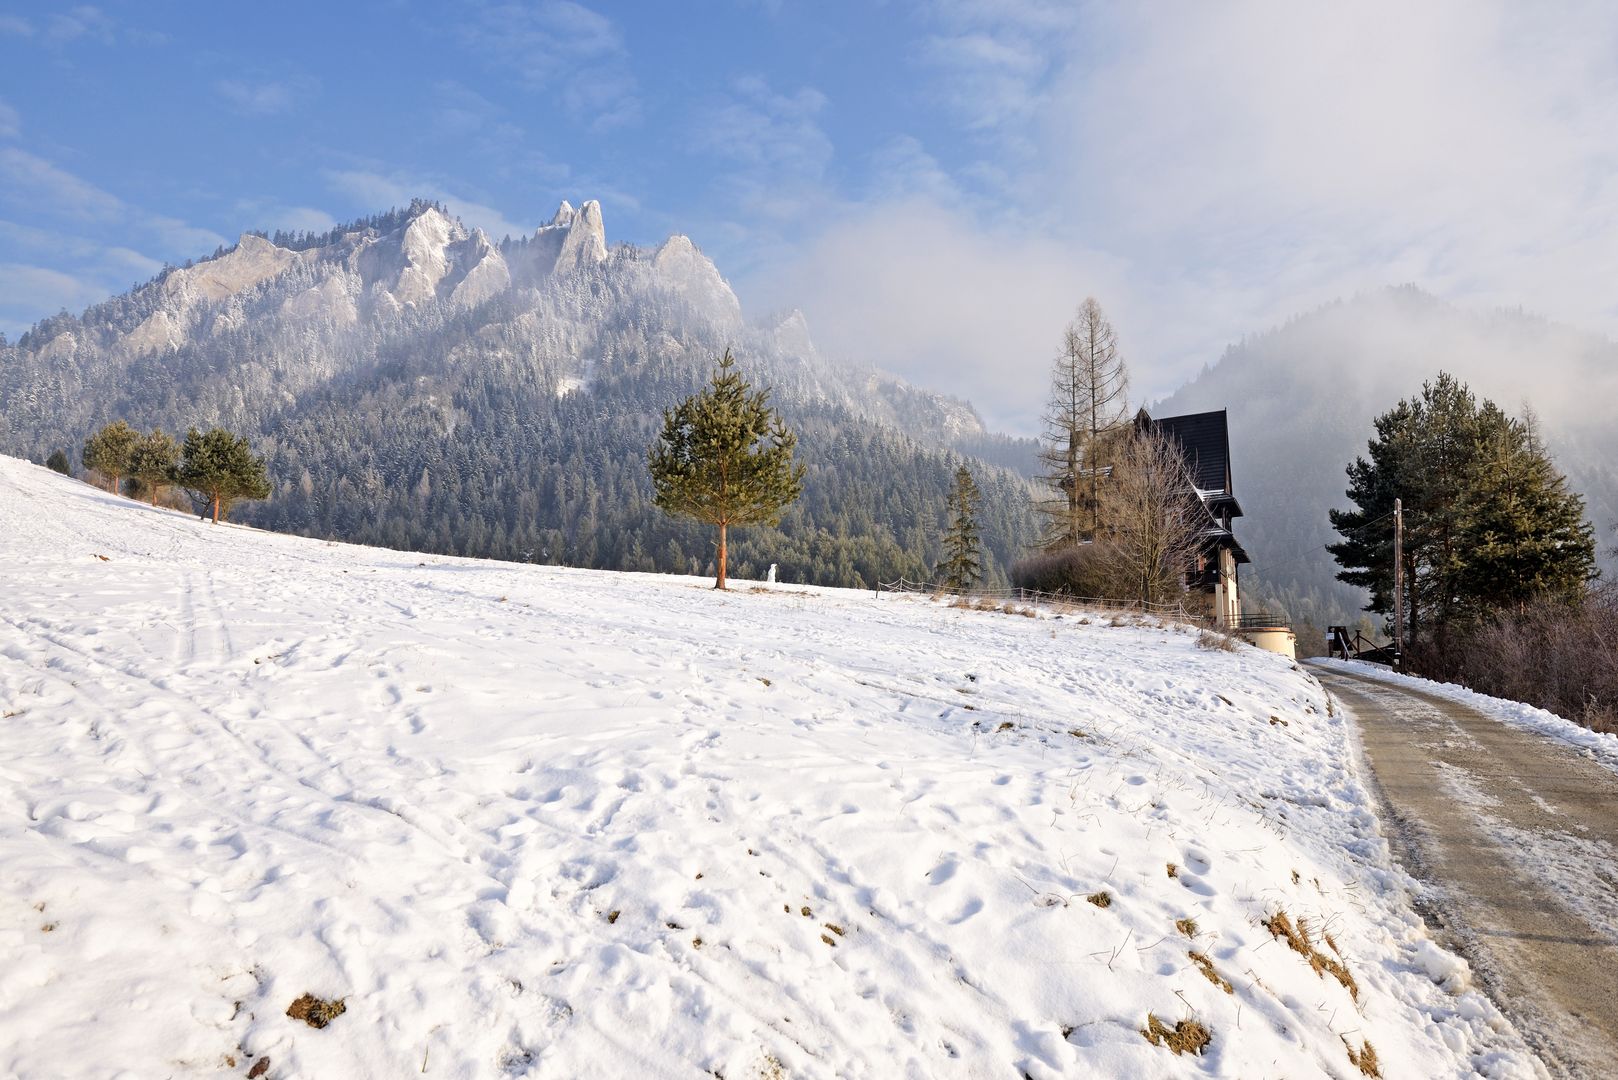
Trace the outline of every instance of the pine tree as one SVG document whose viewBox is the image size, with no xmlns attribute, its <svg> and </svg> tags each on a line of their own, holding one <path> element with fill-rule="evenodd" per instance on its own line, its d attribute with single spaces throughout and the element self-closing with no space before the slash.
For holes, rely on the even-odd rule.
<svg viewBox="0 0 1618 1080">
<path fill-rule="evenodd" d="M 955 472 L 955 485 L 948 497 L 949 524 L 943 540 L 943 557 L 935 572 L 947 589 L 958 591 L 968 589 L 983 576 L 982 544 L 976 515 L 983 498 L 969 469 L 962 464 Z"/>
<path fill-rule="evenodd" d="M 118 493 L 124 476 L 128 475 L 131 455 L 140 435 L 123 420 L 118 420 L 103 427 L 86 442 L 80 457 L 85 467 L 108 478 L 113 492 Z"/>
<path fill-rule="evenodd" d="M 211 506 L 214 524 L 227 513 L 232 503 L 239 499 L 257 500 L 267 498 L 271 494 L 264 459 L 252 455 L 247 439 L 216 427 L 203 434 L 193 427 L 188 432 L 182 452 L 182 459 L 175 473 L 175 481 Z"/>
<path fill-rule="evenodd" d="M 149 489 L 151 503 L 154 507 L 163 488 L 174 482 L 175 471 L 180 455 L 180 448 L 174 438 L 155 427 L 150 433 L 140 438 L 130 456 L 128 473 Z"/>
<path fill-rule="evenodd" d="M 1405 518 L 1404 560 L 1406 639 L 1413 643 L 1438 642 L 1459 626 L 1540 595 L 1577 596 L 1594 574 L 1594 538 L 1580 498 L 1570 491 L 1539 440 L 1534 422 L 1513 420 L 1487 399 L 1480 403 L 1466 386 L 1446 373 L 1377 419 L 1367 454 L 1348 467 L 1350 511 L 1331 510 L 1331 522 L 1345 540 L 1327 547 L 1342 568 L 1339 579 L 1371 590 L 1370 611 L 1388 615 L 1393 611 L 1392 516 L 1395 497 L 1402 501 Z"/>
<path fill-rule="evenodd" d="M 1109 457 L 1109 446 L 1128 421 L 1127 371 L 1118 350 L 1116 333 L 1096 299 L 1087 298 L 1065 331 L 1062 350 L 1053 367 L 1051 393 L 1045 416 L 1040 461 L 1046 469 L 1040 478 L 1053 489 L 1053 494 L 1038 507 L 1048 520 L 1043 546 L 1046 551 L 1057 551 L 1093 539 L 1100 527 L 1100 488 Z"/>
<path fill-rule="evenodd" d="M 50 454 L 45 463 L 47 468 L 65 475 L 71 475 L 71 468 L 69 460 L 65 452 L 60 449 L 56 449 Z"/>
<path fill-rule="evenodd" d="M 1593 526 L 1586 520 L 1582 498 L 1569 490 L 1565 477 L 1557 470 L 1539 436 L 1537 419 L 1530 410 L 1521 421 L 1512 421 L 1489 432 L 1478 457 L 1481 497 L 1463 527 L 1463 543 L 1470 556 L 1470 573 L 1474 589 L 1497 607 L 1522 610 L 1537 596 L 1566 601 L 1578 600 L 1595 576 Z"/>
<path fill-rule="evenodd" d="M 735 361 L 728 348 L 718 362 L 708 388 L 663 413 L 663 428 L 658 442 L 647 453 L 657 507 L 672 515 L 688 517 L 718 527 L 716 589 L 726 589 L 728 529 L 733 526 L 777 525 L 784 511 L 801 493 L 805 468 L 791 461 L 797 438 L 768 405 L 768 389 L 754 391 L 735 370 Z"/>
</svg>

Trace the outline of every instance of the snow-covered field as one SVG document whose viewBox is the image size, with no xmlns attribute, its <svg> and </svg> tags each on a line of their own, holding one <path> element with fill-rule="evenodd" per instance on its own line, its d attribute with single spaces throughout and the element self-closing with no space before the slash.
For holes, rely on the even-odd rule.
<svg viewBox="0 0 1618 1080">
<path fill-rule="evenodd" d="M 1180 629 L 950 609 L 920 598 L 783 587 L 715 594 L 699 581 L 432 558 L 259 533 L 140 506 L 10 459 L 0 465 L 0 1077 L 245 1075 L 265 1057 L 267 1077 L 553 1077 L 1350 1077 L 1368 1040 L 1386 1076 L 1534 1076 L 1537 1068 L 1456 959 L 1429 941 L 1381 837 L 1343 725 L 1311 678 L 1268 653 L 1203 651 Z M 1150 1012 L 1170 1027 L 1195 1018 L 1213 1037 L 1201 1056 L 1179 1056 L 1141 1036 Z M 1280 911 L 1307 927 L 1318 958 L 1343 964 L 1359 996 L 1260 925 Z M 301 994 L 343 1000 L 347 1010 L 319 1031 L 284 1014 Z"/>
<path fill-rule="evenodd" d="M 1313 661 L 1324 666 L 1333 666 L 1394 685 L 1403 685 L 1478 709 L 1490 717 L 1512 726 L 1550 737 L 1574 747 L 1584 756 L 1618 773 L 1618 735 L 1593 731 L 1554 713 L 1525 704 L 1478 693 L 1458 684 L 1438 682 L 1416 676 L 1393 672 L 1383 665 L 1355 661 L 1322 658 Z"/>
</svg>

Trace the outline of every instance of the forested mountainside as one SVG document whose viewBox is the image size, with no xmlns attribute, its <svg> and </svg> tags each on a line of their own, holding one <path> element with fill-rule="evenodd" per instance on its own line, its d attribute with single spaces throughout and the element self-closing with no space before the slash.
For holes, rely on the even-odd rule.
<svg viewBox="0 0 1618 1080">
<path fill-rule="evenodd" d="M 800 437 L 798 458 L 809 467 L 803 496 L 777 529 L 745 529 L 731 541 L 732 574 L 747 578 L 778 562 L 783 579 L 857 586 L 897 576 L 927 577 L 938 553 L 947 490 L 960 460 L 972 463 L 984 495 L 982 525 L 993 580 L 1034 536 L 1028 489 L 1033 444 L 988 433 L 970 405 L 820 356 L 799 313 L 748 323 L 723 276 L 689 239 L 676 235 L 655 249 L 607 245 L 600 206 L 592 200 L 576 210 L 567 204 L 531 235 L 495 243 L 436 204 L 421 202 L 317 235 L 255 235 L 74 316 L 54 315 L 0 351 L 0 451 L 39 460 L 61 447 L 74 459 L 89 432 L 113 419 L 174 430 L 218 424 L 247 435 L 268 458 L 274 497 L 242 508 L 240 519 L 268 528 L 402 548 L 613 569 L 689 571 L 706 567 L 712 551 L 707 531 L 666 517 L 653 506 L 644 458 L 666 408 L 704 383 L 723 349 L 733 348 L 746 378 L 772 389 L 772 401 Z"/>
<path fill-rule="evenodd" d="M 1380 290 L 1316 310 L 1230 347 L 1218 363 L 1151 410 L 1157 415 L 1228 408 L 1236 493 L 1247 516 L 1237 521 L 1237 533 L 1254 560 L 1242 578 L 1252 603 L 1278 602 L 1298 621 L 1316 626 L 1359 621 L 1364 593 L 1334 580 L 1337 567 L 1323 546 L 1338 539 L 1328 522 L 1327 509 L 1347 507 L 1345 470 L 1373 436 L 1373 419 L 1446 370 L 1515 416 L 1531 405 L 1559 468 L 1583 496 L 1608 575 L 1618 511 L 1618 425 L 1613 424 L 1608 403 L 1618 400 L 1618 344 L 1517 312 L 1463 310 L 1410 287 Z"/>
</svg>

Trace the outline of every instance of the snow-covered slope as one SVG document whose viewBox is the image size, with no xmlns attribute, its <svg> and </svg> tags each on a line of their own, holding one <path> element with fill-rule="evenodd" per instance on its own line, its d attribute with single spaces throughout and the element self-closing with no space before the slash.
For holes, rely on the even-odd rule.
<svg viewBox="0 0 1618 1080">
<path fill-rule="evenodd" d="M 951 609 L 922 599 L 780 586 L 715 594 L 700 581 L 437 559 L 220 527 L 125 501 L 11 459 L 0 459 L 0 990 L 0 1075 L 30 1077 L 244 1075 L 283 1077 L 754 1077 L 1360 1076 L 1348 1057 L 1370 1041 L 1387 1076 L 1534 1075 L 1534 1065 L 1456 960 L 1428 941 L 1378 833 L 1343 724 L 1312 679 L 1267 653 L 1203 651 L 1180 629 Z M 1194 1018 L 1212 1033 L 1202 1056 L 1179 1056 L 1141 1036 L 1150 1012 L 1169 1026 Z M 1281 911 L 1352 978 L 1358 996 L 1261 925 Z M 345 1012 L 319 1031 L 284 1014 L 303 993 L 345 1001 Z"/>
</svg>

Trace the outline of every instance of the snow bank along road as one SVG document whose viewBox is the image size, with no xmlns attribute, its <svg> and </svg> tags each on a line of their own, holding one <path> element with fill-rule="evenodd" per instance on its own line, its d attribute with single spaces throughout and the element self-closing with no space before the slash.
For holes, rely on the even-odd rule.
<svg viewBox="0 0 1618 1080">
<path fill-rule="evenodd" d="M 142 507 L 6 458 L 0 465 L 0 1077 L 719 1077 L 1359 1077 L 1373 1059 L 1386 1077 L 1536 1076 L 1535 1060 L 1454 957 L 1427 938 L 1349 754 L 1349 731 L 1312 678 L 1268 653 L 1203 651 L 1180 628 L 955 610 L 917 598 L 788 588 L 715 594 L 700 581 L 433 558 L 259 533 Z M 286 1014 L 306 992 L 346 1007 L 321 1030 Z"/>
<path fill-rule="evenodd" d="M 1359 723 L 1370 764 L 1402 837 L 1402 856 L 1429 888 L 1428 905 L 1445 927 L 1452 931 L 1500 1004 L 1557 1074 L 1592 1078 L 1618 1075 L 1618 776 L 1564 743 L 1511 727 L 1477 708 L 1420 689 L 1418 680 L 1356 674 L 1345 665 L 1319 665 L 1316 671 Z"/>
</svg>

